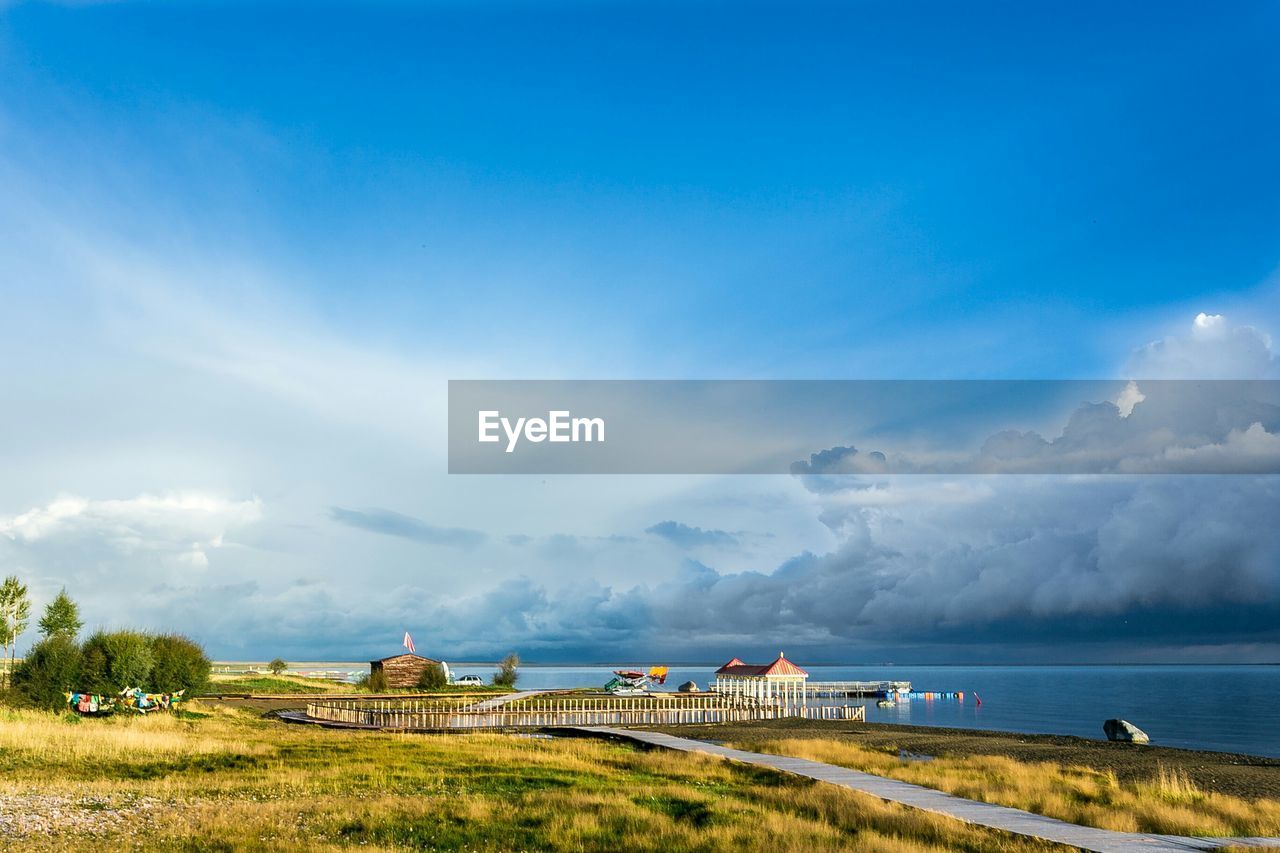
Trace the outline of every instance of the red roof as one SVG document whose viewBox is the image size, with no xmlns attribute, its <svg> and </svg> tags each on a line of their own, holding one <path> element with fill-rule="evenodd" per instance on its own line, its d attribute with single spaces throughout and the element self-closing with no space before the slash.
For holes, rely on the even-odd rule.
<svg viewBox="0 0 1280 853">
<path fill-rule="evenodd" d="M 734 658 L 716 671 L 715 675 L 750 676 L 758 677 L 772 675 L 795 676 L 807 677 L 808 673 L 785 658 L 784 654 L 780 653 L 777 659 L 767 665 L 751 665 L 743 663 L 740 659 Z"/>
</svg>

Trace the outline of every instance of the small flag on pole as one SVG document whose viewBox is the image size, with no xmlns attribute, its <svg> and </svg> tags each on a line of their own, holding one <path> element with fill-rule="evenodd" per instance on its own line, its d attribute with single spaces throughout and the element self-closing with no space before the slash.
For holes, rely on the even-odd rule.
<svg viewBox="0 0 1280 853">
<path fill-rule="evenodd" d="M 403 646 L 407 649 L 409 653 L 416 653 L 416 652 L 413 640 L 410 634 L 406 630 L 403 640 Z"/>
</svg>

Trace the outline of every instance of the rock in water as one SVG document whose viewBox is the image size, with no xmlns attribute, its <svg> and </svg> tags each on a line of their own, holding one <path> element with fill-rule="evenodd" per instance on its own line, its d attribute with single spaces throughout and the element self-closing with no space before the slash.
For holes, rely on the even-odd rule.
<svg viewBox="0 0 1280 853">
<path fill-rule="evenodd" d="M 1104 732 L 1110 741 L 1127 742 L 1142 744 L 1149 743 L 1150 739 L 1146 733 L 1128 721 L 1120 719 L 1110 719 L 1104 722 Z"/>
<path fill-rule="evenodd" d="M 694 693 L 699 692 L 699 688 L 696 682 L 692 681 L 688 681 L 678 686 L 678 691 L 684 693 Z"/>
</svg>

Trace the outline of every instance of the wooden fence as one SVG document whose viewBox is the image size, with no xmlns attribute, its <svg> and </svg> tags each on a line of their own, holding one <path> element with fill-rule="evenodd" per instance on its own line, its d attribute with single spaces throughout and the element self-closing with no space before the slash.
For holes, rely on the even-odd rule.
<svg viewBox="0 0 1280 853">
<path fill-rule="evenodd" d="M 376 728 L 422 730 L 468 730 L 547 727 L 552 726 L 631 726 L 734 722 L 792 717 L 835 720 L 865 721 L 865 708 L 860 705 L 789 707 L 762 704 L 735 697 L 708 694 L 703 696 L 581 697 L 529 697 L 494 707 L 478 707 L 476 702 L 425 700 L 320 700 L 307 702 L 307 715 L 313 719 Z"/>
</svg>

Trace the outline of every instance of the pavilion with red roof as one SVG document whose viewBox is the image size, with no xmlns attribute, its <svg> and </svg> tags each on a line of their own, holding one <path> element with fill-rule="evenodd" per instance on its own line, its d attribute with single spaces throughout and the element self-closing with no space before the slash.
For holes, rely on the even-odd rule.
<svg viewBox="0 0 1280 853">
<path fill-rule="evenodd" d="M 717 670 L 710 686 L 711 690 L 727 695 L 748 697 L 762 703 L 793 708 L 807 707 L 807 693 L 805 686 L 808 676 L 807 671 L 789 661 L 781 651 L 772 663 L 764 665 L 747 664 L 735 657 Z"/>
</svg>

